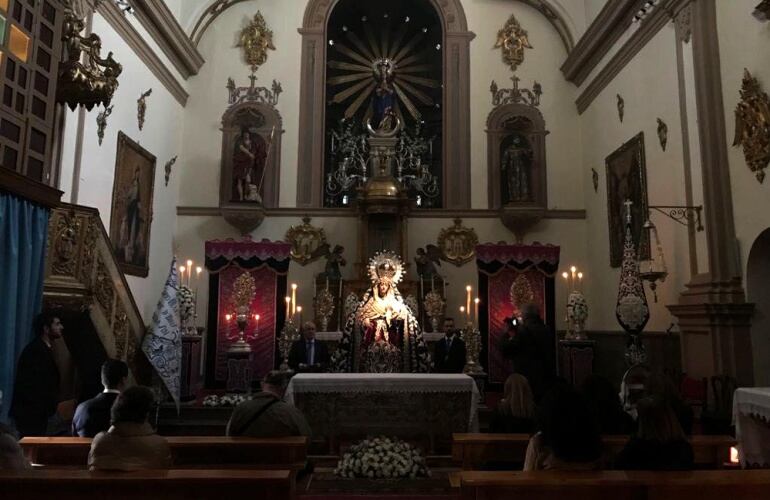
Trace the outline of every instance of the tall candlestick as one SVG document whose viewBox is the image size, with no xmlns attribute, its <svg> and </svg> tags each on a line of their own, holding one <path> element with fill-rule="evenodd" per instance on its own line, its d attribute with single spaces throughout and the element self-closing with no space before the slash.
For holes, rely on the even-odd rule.
<svg viewBox="0 0 770 500">
<path fill-rule="evenodd" d="M 260 316 L 259 314 L 255 314 L 256 327 L 255 330 L 255 335 L 258 335 L 259 329 L 259 324 Z"/>
<path fill-rule="evenodd" d="M 467 322 L 470 323 L 471 321 L 471 293 L 472 287 L 469 285 L 467 285 L 466 288 L 467 295 L 466 300 L 466 305 L 465 309 L 467 317 Z"/>
<path fill-rule="evenodd" d="M 189 288 L 191 285 L 192 269 L 193 261 L 188 259 L 186 262 L 188 271 L 187 284 Z"/>
<path fill-rule="evenodd" d="M 582 293 L 582 282 L 583 274 L 582 272 L 578 272 L 577 277 L 578 275 L 578 280 L 579 286 L 578 284 L 578 288 Z"/>
<path fill-rule="evenodd" d="M 302 308 L 301 306 L 297 306 L 296 309 L 299 316 L 299 323 L 298 323 L 301 327 L 302 323 Z"/>
<path fill-rule="evenodd" d="M 571 272 L 571 277 L 570 288 L 574 290 L 576 274 L 577 269 L 575 266 L 571 266 L 570 270 Z"/>
<path fill-rule="evenodd" d="M 479 321 L 479 306 L 480 300 L 478 297 L 474 299 L 475 308 L 474 310 L 475 312 L 475 316 L 476 326 L 478 329 Z"/>
<path fill-rule="evenodd" d="M 286 320 L 287 322 L 290 318 L 290 313 L 291 297 L 287 296 L 286 298 L 285 296 L 286 308 Z"/>
<path fill-rule="evenodd" d="M 180 266 L 179 268 L 180 276 L 180 280 L 179 284 L 182 285 L 184 285 L 184 280 L 185 276 L 186 268 L 185 266 Z"/>
<path fill-rule="evenodd" d="M 296 309 L 297 305 L 296 302 L 296 298 L 297 284 L 293 283 L 291 286 L 292 290 L 291 299 L 292 308 L 291 313 L 293 318 L 296 314 Z"/>
<path fill-rule="evenodd" d="M 569 281 L 569 275 L 566 271 L 562 273 L 562 276 L 565 280 L 565 285 L 567 301 L 568 302 L 570 292 Z"/>
</svg>

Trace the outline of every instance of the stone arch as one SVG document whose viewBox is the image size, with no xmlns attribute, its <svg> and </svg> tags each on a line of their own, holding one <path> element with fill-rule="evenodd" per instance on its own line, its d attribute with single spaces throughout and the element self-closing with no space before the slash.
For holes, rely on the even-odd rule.
<svg viewBox="0 0 770 500">
<path fill-rule="evenodd" d="M 429 0 L 436 10 L 443 27 L 443 125 L 442 151 L 443 167 L 443 207 L 447 209 L 469 209 L 471 201 L 470 178 L 470 69 L 469 55 L 470 41 L 476 36 L 467 29 L 467 20 L 460 0 Z M 318 208 L 322 207 L 325 103 L 326 31 L 329 18 L 338 0 L 311 0 L 307 3 L 302 28 L 298 29 L 302 37 L 301 56 L 298 169 L 297 180 L 297 207 Z"/>
<path fill-rule="evenodd" d="M 504 140 L 512 131 L 505 126 L 509 121 L 516 118 L 525 118 L 531 125 L 524 131 L 531 144 L 534 154 L 533 161 L 532 184 L 533 199 L 529 208 L 547 208 L 547 188 L 545 136 L 549 133 L 546 129 L 544 117 L 537 108 L 529 105 L 518 103 L 499 105 L 493 109 L 488 116 L 486 126 L 488 150 L 487 156 L 488 162 L 488 208 L 493 209 L 498 209 L 502 207 L 502 180 L 500 165 L 501 160 L 500 147 Z"/>
<path fill-rule="evenodd" d="M 222 162 L 220 180 L 220 205 L 225 205 L 231 203 L 232 177 L 232 166 L 230 161 L 235 143 L 235 136 L 239 130 L 237 119 L 244 112 L 252 111 L 261 115 L 264 119 L 260 125 L 256 127 L 256 133 L 268 144 L 274 126 L 275 132 L 264 167 L 263 204 L 264 208 L 277 208 L 279 203 L 281 142 L 283 133 L 282 118 L 279 112 L 272 106 L 262 103 L 246 101 L 229 107 L 222 117 Z"/>
<path fill-rule="evenodd" d="M 747 300 L 755 304 L 754 315 L 751 322 L 751 350 L 753 351 L 755 372 L 754 377 L 755 383 L 759 386 L 770 384 L 770 365 L 766 362 L 770 354 L 770 228 L 767 228 L 756 238 L 751 247 L 747 263 L 746 280 Z"/>
</svg>

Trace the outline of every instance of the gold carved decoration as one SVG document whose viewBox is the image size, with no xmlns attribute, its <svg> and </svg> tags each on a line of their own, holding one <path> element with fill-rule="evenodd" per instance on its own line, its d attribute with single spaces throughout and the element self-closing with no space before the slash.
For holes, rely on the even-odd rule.
<svg viewBox="0 0 770 500">
<path fill-rule="evenodd" d="M 511 70 L 514 72 L 524 59 L 524 48 L 533 49 L 528 39 L 528 35 L 527 31 L 523 29 L 514 15 L 511 15 L 505 24 L 503 28 L 498 31 L 497 38 L 494 48 L 500 48 L 502 52 L 502 57 L 504 62 L 509 65 Z"/>
<path fill-rule="evenodd" d="M 512 304 L 517 309 L 521 309 L 521 307 L 534 301 L 535 297 L 533 289 L 530 281 L 525 274 L 519 274 L 513 282 L 510 289 L 510 299 Z"/>
<path fill-rule="evenodd" d="M 81 224 L 77 217 L 74 213 L 67 213 L 56 217 L 53 244 L 51 271 L 54 275 L 74 277 L 76 272 L 78 252 L 78 240 Z"/>
<path fill-rule="evenodd" d="M 256 293 L 256 283 L 252 275 L 248 272 L 243 272 L 235 281 L 233 287 L 233 302 L 236 308 L 249 308 Z"/>
<path fill-rule="evenodd" d="M 137 101 L 137 111 L 138 127 L 140 131 L 142 130 L 145 122 L 145 118 L 147 107 L 146 98 L 151 95 L 152 91 L 152 87 L 150 89 L 142 93 L 140 97 Z"/>
<path fill-rule="evenodd" d="M 733 146 L 742 145 L 745 158 L 750 170 L 755 173 L 758 181 L 762 183 L 765 176 L 764 170 L 770 160 L 770 101 L 767 94 L 761 89 L 758 80 L 750 74 L 748 70 L 744 68 L 744 75 L 740 92 L 741 99 L 738 103 L 735 110 L 735 135 Z"/>
<path fill-rule="evenodd" d="M 311 219 L 308 217 L 303 217 L 303 224 L 297 226 L 293 226 L 288 229 L 285 236 L 285 240 L 291 244 L 291 258 L 303 266 L 314 261 L 323 255 L 324 247 L 327 243 L 324 229 L 315 227 L 310 224 Z"/>
<path fill-rule="evenodd" d="M 125 360 L 127 352 L 127 344 L 129 337 L 129 325 L 127 313 L 126 313 L 122 304 L 118 303 L 115 308 L 114 320 L 112 328 L 115 342 L 116 353 L 115 355 L 116 359 Z"/>
<path fill-rule="evenodd" d="M 273 43 L 273 32 L 268 28 L 265 20 L 259 10 L 254 16 L 253 20 L 241 31 L 237 46 L 242 48 L 244 53 L 244 57 L 247 63 L 251 68 L 252 73 L 256 72 L 259 67 L 266 62 L 268 55 L 268 50 L 275 50 Z"/>
<path fill-rule="evenodd" d="M 107 315 L 112 309 L 114 300 L 115 290 L 110 274 L 106 265 L 102 260 L 101 257 L 97 257 L 97 263 L 96 276 L 94 286 L 94 296 L 102 309 Z"/>
<path fill-rule="evenodd" d="M 462 220 L 458 218 L 454 220 L 454 225 L 450 227 L 441 230 L 438 237 L 437 245 L 441 251 L 442 259 L 459 267 L 473 259 L 475 252 L 475 248 L 479 242 L 478 237 L 474 229 L 462 226 Z"/>
</svg>

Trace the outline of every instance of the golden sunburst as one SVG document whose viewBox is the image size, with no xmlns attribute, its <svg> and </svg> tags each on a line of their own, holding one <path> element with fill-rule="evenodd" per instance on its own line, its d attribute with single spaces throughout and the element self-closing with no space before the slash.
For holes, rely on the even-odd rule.
<svg viewBox="0 0 770 500">
<path fill-rule="evenodd" d="M 394 112 L 403 120 L 400 105 L 404 106 L 414 120 L 422 120 L 418 105 L 435 106 L 434 100 L 430 93 L 431 89 L 440 88 L 440 81 L 427 77 L 436 67 L 430 63 L 431 56 L 440 46 L 424 48 L 428 30 L 424 27 L 410 37 L 408 18 L 395 33 L 391 31 L 388 23 L 384 23 L 376 33 L 370 26 L 365 27 L 365 41 L 349 29 L 343 28 L 344 40 L 329 40 L 330 47 L 343 58 L 330 60 L 328 66 L 337 71 L 338 75 L 328 78 L 327 84 L 332 90 L 331 102 L 335 104 L 347 104 L 344 114 L 345 119 L 351 119 L 370 97 L 378 96 L 391 99 L 394 104 Z M 364 119 L 373 116 L 371 100 Z"/>
</svg>

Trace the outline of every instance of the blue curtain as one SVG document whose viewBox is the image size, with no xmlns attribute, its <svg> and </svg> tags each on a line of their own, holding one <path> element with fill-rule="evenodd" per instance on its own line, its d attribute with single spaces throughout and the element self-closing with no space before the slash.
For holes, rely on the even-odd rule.
<svg viewBox="0 0 770 500">
<path fill-rule="evenodd" d="M 13 383 L 15 375 L 16 362 L 23 349 L 33 336 L 32 325 L 34 317 L 41 310 L 49 210 L 9 194 L 0 192 L 0 390 L 3 394 L 0 410 L 0 421 L 6 422 L 12 398 Z"/>
</svg>

